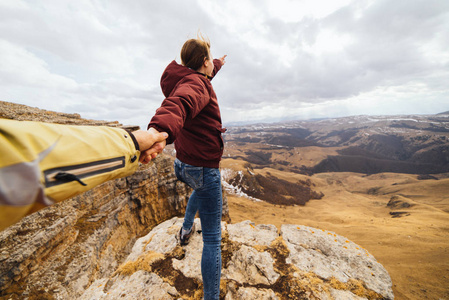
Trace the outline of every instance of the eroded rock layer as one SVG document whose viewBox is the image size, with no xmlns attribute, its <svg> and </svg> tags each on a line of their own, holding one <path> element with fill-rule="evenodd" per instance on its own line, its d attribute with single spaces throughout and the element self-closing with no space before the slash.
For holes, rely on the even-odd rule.
<svg viewBox="0 0 449 300">
<path fill-rule="evenodd" d="M 81 195 L 46 208 L 28 216 L 16 224 L 0 232 L 0 295 L 13 299 L 22 299 L 27 296 L 31 299 L 49 299 L 54 297 L 64 299 L 75 299 L 96 279 L 111 275 L 128 254 L 137 238 L 148 233 L 151 228 L 162 222 L 175 216 L 182 216 L 190 193 L 185 185 L 176 180 L 173 172 L 172 159 L 168 157 L 160 157 L 148 166 L 141 166 L 134 175 L 105 183 Z"/>
</svg>

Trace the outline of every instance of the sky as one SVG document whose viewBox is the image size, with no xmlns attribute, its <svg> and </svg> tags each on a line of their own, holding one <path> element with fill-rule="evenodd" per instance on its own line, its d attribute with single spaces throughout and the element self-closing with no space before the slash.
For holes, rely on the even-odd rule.
<svg viewBox="0 0 449 300">
<path fill-rule="evenodd" d="M 116 120 L 125 125 L 139 125 L 144 129 L 164 99 L 159 85 L 162 72 L 173 59 L 180 63 L 179 54 L 184 41 L 197 36 L 198 31 L 210 38 L 212 55 L 217 58 L 227 54 L 226 63 L 212 82 L 219 101 L 224 125 L 229 124 L 329 118 L 355 115 L 433 114 L 449 110 L 449 1 L 445 0 L 230 0 L 213 1 L 135 0 L 131 1 L 107 0 L 46 0 L 40 1 L 0 0 L 0 101 L 13 102 L 55 111 L 80 114 L 83 118 L 112 121 Z"/>
</svg>

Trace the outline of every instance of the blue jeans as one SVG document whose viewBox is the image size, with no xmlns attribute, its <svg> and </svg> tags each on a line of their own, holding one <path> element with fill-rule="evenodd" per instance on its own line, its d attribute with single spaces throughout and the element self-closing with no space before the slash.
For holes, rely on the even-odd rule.
<svg viewBox="0 0 449 300">
<path fill-rule="evenodd" d="M 203 281 L 204 299 L 219 299 L 219 292 L 221 272 L 221 233 L 222 199 L 221 178 L 219 168 L 214 168 L 198 167 L 186 164 L 176 159 L 174 165 L 175 173 L 178 179 L 185 183 L 194 189 L 188 201 L 183 226 L 184 229 L 189 230 L 192 226 L 197 210 L 199 213 L 202 229 L 203 243 L 203 248 L 201 264 L 201 270 Z"/>
</svg>

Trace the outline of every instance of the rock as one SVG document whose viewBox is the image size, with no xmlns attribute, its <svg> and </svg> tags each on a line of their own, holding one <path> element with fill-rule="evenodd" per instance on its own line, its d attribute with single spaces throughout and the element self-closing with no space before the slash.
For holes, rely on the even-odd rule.
<svg viewBox="0 0 449 300">
<path fill-rule="evenodd" d="M 279 235 L 276 226 L 272 225 L 256 225 L 250 221 L 244 221 L 237 224 L 227 224 L 227 230 L 230 240 L 250 246 L 260 245 L 263 246 L 269 246 Z"/>
<path fill-rule="evenodd" d="M 358 296 L 349 291 L 333 289 L 330 289 L 330 294 L 333 299 L 337 299 L 354 300 L 358 300 L 367 299 Z"/>
<path fill-rule="evenodd" d="M 177 229 L 179 232 L 179 228 L 174 225 L 178 222 L 178 218 L 174 218 L 160 224 L 144 237 L 141 238 L 136 241 L 130 254 L 125 261 L 135 261 L 141 255 L 147 251 L 151 251 L 160 253 L 164 254 L 172 251 L 177 246 L 178 242 L 176 238 Z"/>
<path fill-rule="evenodd" d="M 366 250 L 343 237 L 331 232 L 304 226 L 292 225 L 283 225 L 279 233 L 273 225 L 255 225 L 248 220 L 237 224 L 222 223 L 223 236 L 222 247 L 223 264 L 221 286 L 221 297 L 228 300 L 237 299 L 384 299 L 393 299 L 392 284 L 387 272 Z M 145 236 L 136 241 L 132 251 L 124 263 L 110 276 L 98 280 L 86 289 L 81 299 L 115 299 L 126 293 L 141 299 L 141 284 L 145 283 L 145 299 L 152 299 L 160 295 L 161 299 L 202 299 L 202 281 L 200 270 L 202 239 L 199 219 L 195 219 L 197 229 L 189 244 L 182 248 L 175 241 L 183 220 L 175 217 L 158 225 Z"/>
<path fill-rule="evenodd" d="M 395 195 L 391 197 L 387 205 L 390 209 L 394 209 L 409 208 L 415 205 L 416 204 L 413 204 L 411 199 L 405 197 L 400 195 Z"/>
<path fill-rule="evenodd" d="M 223 279 L 227 279 L 236 281 L 241 284 L 246 284 L 255 285 L 259 284 L 268 285 L 274 284 L 280 275 L 274 271 L 274 261 L 269 252 L 259 252 L 254 248 L 243 245 L 233 255 L 226 268 L 222 271 L 223 275 Z"/>
<path fill-rule="evenodd" d="M 328 280 L 334 278 L 342 283 L 347 283 L 350 279 L 360 281 L 369 289 L 388 298 L 393 298 L 393 294 L 391 288 L 392 283 L 388 273 L 367 250 L 343 237 L 336 234 L 336 233 L 305 226 L 286 225 L 282 225 L 281 230 L 281 235 L 284 239 L 290 252 L 286 262 L 292 264 L 302 271 L 311 272 L 315 273 L 319 277 Z"/>
<path fill-rule="evenodd" d="M 405 211 L 394 211 L 396 212 L 392 212 L 388 213 L 393 217 L 391 218 L 399 218 L 405 216 L 409 216 L 410 214 L 409 212 Z"/>
<path fill-rule="evenodd" d="M 187 277 L 197 279 L 195 280 L 202 281 L 200 266 L 202 253 L 201 251 L 195 251 L 195 249 L 202 249 L 203 247 L 202 235 L 197 233 L 202 231 L 201 226 L 199 219 L 195 219 L 196 233 L 191 236 L 189 243 L 185 248 L 185 252 L 181 257 L 175 258 L 172 261 L 174 269 L 179 271 Z M 182 224 L 183 219 L 178 219 L 177 222 L 181 222 L 175 225 L 177 229 L 175 235 L 177 235 Z"/>
<path fill-rule="evenodd" d="M 415 206 L 415 203 L 410 199 L 400 195 L 395 195 L 390 198 L 390 200 L 387 205 L 390 209 L 398 209 L 409 208 Z M 410 214 L 410 212 L 406 211 L 392 211 L 388 213 L 393 217 L 391 218 L 398 218 L 411 215 Z"/>
<path fill-rule="evenodd" d="M 257 300 L 261 299 L 270 300 L 277 300 L 279 299 L 276 295 L 273 290 L 269 289 L 262 289 L 264 288 L 259 289 L 251 287 L 248 288 L 242 287 L 240 289 L 236 289 L 235 285 L 229 284 L 228 287 L 229 292 L 226 295 L 225 300 L 238 300 L 242 299 L 249 300 Z"/>
<path fill-rule="evenodd" d="M 231 219 L 230 215 L 228 202 L 227 195 L 227 194 L 224 188 L 222 187 L 223 202 L 222 213 L 222 220 L 228 223 L 231 223 Z M 222 183 L 224 183 L 223 179 L 222 178 Z"/>
<path fill-rule="evenodd" d="M 94 299 L 98 300 L 103 299 L 128 299 L 132 300 L 136 299 L 163 300 L 174 299 L 177 295 L 176 289 L 166 283 L 156 274 L 143 271 L 137 271 L 130 276 L 122 276 L 122 280 L 116 281 L 111 285 L 107 279 L 101 279 L 94 282 L 90 287 L 79 299 L 81 300 L 85 299 L 86 300 Z"/>
</svg>

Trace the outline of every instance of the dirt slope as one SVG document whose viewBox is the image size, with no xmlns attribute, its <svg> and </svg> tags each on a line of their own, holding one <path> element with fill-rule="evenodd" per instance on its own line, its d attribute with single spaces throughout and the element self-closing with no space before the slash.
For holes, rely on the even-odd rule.
<svg viewBox="0 0 449 300">
<path fill-rule="evenodd" d="M 364 247 L 377 258 L 389 272 L 393 280 L 395 299 L 449 299 L 449 231 L 449 179 L 445 178 L 438 180 L 418 180 L 416 175 L 387 173 L 368 176 L 355 173 L 321 173 L 311 177 L 312 181 L 325 196 L 319 200 L 311 200 L 304 206 L 286 206 L 272 205 L 265 202 L 256 202 L 243 197 L 228 196 L 231 217 L 233 222 L 239 222 L 243 220 L 252 220 L 258 224 L 275 224 L 279 229 L 282 224 L 302 224 L 336 232 L 350 239 Z M 277 177 L 294 181 L 299 179 L 302 175 L 265 168 L 256 172 L 269 172 Z M 402 195 L 401 198 L 409 203 L 410 207 L 398 209 L 386 207 L 393 195 Z M 393 218 L 390 212 L 405 212 L 402 216 Z M 234 168 L 239 165 L 234 161 Z"/>
</svg>

